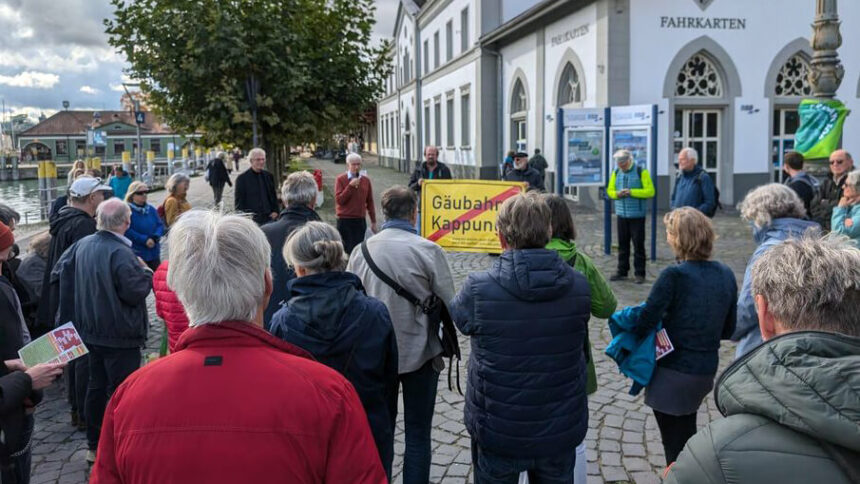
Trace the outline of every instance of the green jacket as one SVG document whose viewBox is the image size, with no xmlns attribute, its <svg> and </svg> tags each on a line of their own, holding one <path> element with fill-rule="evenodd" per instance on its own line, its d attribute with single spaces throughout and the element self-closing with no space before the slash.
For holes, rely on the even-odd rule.
<svg viewBox="0 0 860 484">
<path fill-rule="evenodd" d="M 769 483 L 789 484 L 812 483 L 845 484 L 860 482 L 860 338 L 828 333 L 807 331 L 787 334 L 765 343 L 733 363 L 717 380 L 715 394 L 717 406 L 726 418 L 713 422 L 690 439 L 663 483 L 670 484 Z"/>
<path fill-rule="evenodd" d="M 584 275 L 588 282 L 591 293 L 591 314 L 596 317 L 605 319 L 610 317 L 615 312 L 617 305 L 617 300 L 605 279 L 589 257 L 577 251 L 575 242 L 553 238 L 545 248 L 555 250 L 564 261 L 570 264 L 573 259 L 573 268 Z M 591 351 L 590 341 L 586 340 L 588 346 L 587 378 L 586 391 L 588 395 L 595 392 L 597 388 L 595 367 Z"/>
</svg>

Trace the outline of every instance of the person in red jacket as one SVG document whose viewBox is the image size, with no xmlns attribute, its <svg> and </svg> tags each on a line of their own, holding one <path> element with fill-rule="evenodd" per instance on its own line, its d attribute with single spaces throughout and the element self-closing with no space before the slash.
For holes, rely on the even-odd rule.
<svg viewBox="0 0 860 484">
<path fill-rule="evenodd" d="M 168 348 L 170 353 L 176 352 L 176 346 L 180 336 L 189 328 L 189 322 L 184 307 L 174 292 L 167 286 L 167 278 L 169 261 L 164 261 L 159 266 L 153 276 L 153 290 L 156 302 L 156 313 L 164 321 L 168 334 Z"/>
<path fill-rule="evenodd" d="M 350 383 L 335 371 L 313 360 L 308 353 L 267 333 L 263 328 L 263 313 L 272 290 L 269 245 L 262 231 L 248 218 L 205 211 L 190 211 L 172 227 L 168 237 L 170 271 L 167 280 L 185 308 L 191 326 L 179 339 L 176 353 L 151 363 L 131 375 L 115 392 L 106 411 L 98 451 L 90 482 L 94 484 L 113 483 L 237 483 L 387 483 L 362 404 Z"/>
<path fill-rule="evenodd" d="M 371 222 L 371 230 L 374 234 L 377 230 L 376 215 L 371 182 L 365 171 L 361 171 L 362 157 L 354 152 L 347 156 L 346 160 L 348 171 L 339 175 L 336 179 L 335 188 L 335 208 L 337 220 L 336 227 L 342 238 L 345 252 L 350 254 L 354 247 L 358 245 L 364 240 L 367 229 L 366 218 L 369 217 Z"/>
</svg>

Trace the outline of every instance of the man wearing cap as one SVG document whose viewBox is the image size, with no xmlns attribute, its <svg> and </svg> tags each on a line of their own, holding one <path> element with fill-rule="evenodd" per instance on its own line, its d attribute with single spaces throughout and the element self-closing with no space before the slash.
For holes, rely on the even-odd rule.
<svg viewBox="0 0 860 484">
<path fill-rule="evenodd" d="M 96 232 L 96 223 L 94 217 L 97 208 L 111 189 L 108 185 L 103 184 L 99 178 L 84 176 L 76 179 L 69 188 L 68 205 L 61 208 L 56 216 L 50 220 L 50 228 L 51 240 L 42 287 L 41 303 L 38 309 L 36 324 L 33 333 L 34 338 L 39 336 L 54 328 L 57 322 L 55 318 L 59 304 L 59 283 L 51 281 L 51 271 L 66 249 L 82 238 Z M 68 398 L 71 406 L 72 425 L 82 429 L 84 425 L 83 408 L 88 376 L 87 358 L 83 357 L 73 361 L 69 365 L 67 371 Z M 68 321 L 59 321 L 62 325 Z"/>
<path fill-rule="evenodd" d="M 96 217 L 98 232 L 81 239 L 64 253 L 52 272 L 59 281 L 61 297 L 59 312 L 62 320 L 72 320 L 89 352 L 89 375 L 85 403 L 88 449 L 87 460 L 94 463 L 104 411 L 111 393 L 133 372 L 141 365 L 141 349 L 147 336 L 148 318 L 146 299 L 152 288 L 152 270 L 133 253 L 131 241 L 124 236 L 130 225 L 131 210 L 128 204 L 114 197 L 98 206 Z M 100 298 L 99 304 L 94 304 L 93 297 L 96 293 Z"/>
<path fill-rule="evenodd" d="M 504 181 L 526 182 L 528 191 L 537 190 L 544 192 L 545 188 L 544 181 L 540 174 L 536 169 L 529 166 L 528 154 L 524 152 L 519 152 L 514 155 L 514 169 L 510 170 L 504 177 Z"/>
<path fill-rule="evenodd" d="M 610 178 L 607 190 L 608 196 L 615 201 L 619 246 L 617 271 L 609 280 L 616 281 L 626 279 L 629 269 L 630 245 L 631 239 L 634 247 L 634 269 L 636 284 L 644 283 L 646 258 L 645 251 L 645 218 L 647 211 L 647 199 L 653 198 L 655 194 L 654 186 L 648 170 L 635 163 L 630 152 L 626 150 L 619 150 L 613 156 L 617 165 Z"/>
</svg>

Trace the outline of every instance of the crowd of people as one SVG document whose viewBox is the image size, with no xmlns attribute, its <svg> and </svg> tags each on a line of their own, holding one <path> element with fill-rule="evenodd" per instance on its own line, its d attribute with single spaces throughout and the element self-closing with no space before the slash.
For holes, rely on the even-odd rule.
<svg viewBox="0 0 860 484">
<path fill-rule="evenodd" d="M 266 153 L 258 147 L 247 152 L 250 168 L 235 178 L 235 214 L 217 208 L 230 178 L 227 154 L 218 154 L 206 168 L 216 210 L 192 209 L 187 199 L 191 179 L 176 173 L 167 181 L 168 198 L 157 208 L 148 203 L 149 186 L 139 181 L 103 183 L 80 168 L 72 171 L 66 200 L 51 218 L 49 233 L 31 239 L 31 254 L 18 261 L 14 232 L 19 215 L 0 205 L 0 305 L 5 365 L 0 365 L 0 424 L 5 438 L 0 453 L 2 483 L 28 483 L 34 410 L 44 389 L 65 372 L 72 425 L 86 434 L 92 482 L 387 482 L 392 479 L 398 396 L 403 396 L 403 483 L 430 482 L 432 424 L 439 377 L 445 366 L 440 326 L 449 319 L 471 344 L 463 420 L 470 435 L 474 483 L 587 482 L 588 396 L 598 389 L 589 325 L 591 318 L 608 319 L 621 354 L 611 354 L 653 411 L 664 449 L 667 482 L 856 482 L 860 450 L 860 380 L 860 175 L 847 151 L 831 154 L 831 177 L 819 185 L 810 180 L 797 153 L 786 157 L 787 183 L 764 185 L 749 192 L 738 207 L 757 244 L 740 285 L 713 247 L 718 234 L 711 220 L 720 197 L 692 148 L 681 150 L 671 209 L 663 218 L 666 240 L 677 261 L 661 270 L 643 304 L 621 310 L 609 281 L 576 243 L 576 228 L 566 199 L 544 192 L 545 164 L 515 152 L 504 179 L 525 182 L 529 190 L 502 203 L 496 222 L 502 252 L 488 270 L 472 272 L 456 289 L 444 249 L 419 235 L 420 191 L 425 180 L 453 178 L 430 145 L 407 186 L 390 186 L 381 195 L 382 223 L 377 224 L 372 185 L 358 152 L 347 155 L 347 169 L 335 182 L 336 227 L 323 222 L 316 211 L 317 181 L 308 172 L 291 173 L 279 187 L 265 167 Z M 651 174 L 622 149 L 607 187 L 618 220 L 619 256 L 612 282 L 628 278 L 631 242 L 635 283 L 645 282 L 645 202 L 655 195 Z M 44 364 L 26 368 L 16 351 L 37 336 L 71 320 L 90 352 L 66 365 Z M 151 291 L 166 328 L 166 356 L 141 368 L 141 350 L 151 329 L 146 301 Z M 695 416 L 704 399 L 714 388 L 718 407 L 726 417 L 699 430 Z M 737 341 L 736 361 L 717 378 L 722 340 Z M 654 342 L 666 333 L 674 349 L 657 359 Z"/>
</svg>

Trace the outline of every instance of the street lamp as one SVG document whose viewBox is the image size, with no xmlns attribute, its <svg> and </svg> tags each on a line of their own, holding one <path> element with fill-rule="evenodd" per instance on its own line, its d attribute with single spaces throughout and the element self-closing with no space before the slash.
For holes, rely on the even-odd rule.
<svg viewBox="0 0 860 484">
<path fill-rule="evenodd" d="M 143 178 L 142 152 L 141 129 L 140 127 L 143 120 L 142 118 L 143 114 L 140 110 L 140 102 L 138 99 L 134 99 L 128 89 L 130 87 L 139 87 L 140 83 L 121 83 L 129 100 L 133 101 L 132 106 L 132 113 L 134 117 L 136 126 L 137 136 L 136 167 L 138 179 L 142 180 Z"/>
<path fill-rule="evenodd" d="M 813 25 L 813 35 L 811 43 L 814 52 L 808 79 L 813 89 L 813 96 L 822 99 L 834 99 L 844 76 L 844 69 L 840 61 L 837 50 L 843 44 L 839 29 L 840 25 L 837 9 L 837 0 L 817 0 L 815 19 Z"/>
</svg>

